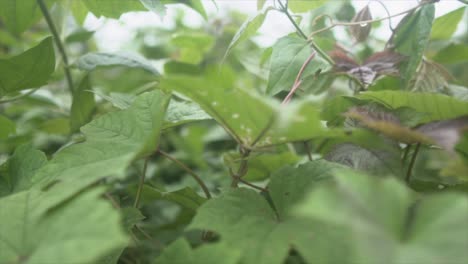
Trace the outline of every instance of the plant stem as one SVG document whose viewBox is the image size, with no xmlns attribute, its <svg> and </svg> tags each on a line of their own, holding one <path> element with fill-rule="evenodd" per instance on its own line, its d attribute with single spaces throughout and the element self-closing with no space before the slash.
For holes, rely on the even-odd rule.
<svg viewBox="0 0 468 264">
<path fill-rule="evenodd" d="M 232 178 L 231 187 L 235 188 L 238 187 L 238 183 L 242 180 L 241 178 L 247 173 L 248 169 L 248 156 L 250 155 L 251 151 L 251 150 L 242 147 L 240 148 L 241 158 L 241 162 L 237 172 L 235 173 L 230 170 L 230 173 Z"/>
<path fill-rule="evenodd" d="M 316 52 L 314 51 L 306 60 L 303 64 L 300 70 L 297 75 L 294 83 L 290 91 L 286 97 L 284 99 L 282 103 L 282 105 L 287 105 L 291 99 L 295 92 L 299 87 L 302 82 L 301 77 L 307 66 L 310 62 L 315 56 Z"/>
<path fill-rule="evenodd" d="M 265 188 L 260 187 L 260 186 L 255 185 L 247 181 L 240 178 L 239 181 L 240 182 L 248 186 L 261 191 L 263 192 L 267 192 L 269 191 Z"/>
<path fill-rule="evenodd" d="M 139 183 L 135 200 L 134 205 L 135 208 L 138 208 L 139 206 L 142 191 L 146 175 L 147 168 L 149 160 L 149 158 L 146 158 L 144 162 L 143 169 L 140 176 L 140 180 Z"/>
<path fill-rule="evenodd" d="M 302 31 L 294 19 L 289 12 L 287 8 L 287 6 L 283 5 L 283 3 L 279 0 L 278 1 L 278 2 L 281 8 L 281 10 L 288 18 L 294 27 L 295 27 L 298 34 L 305 39 L 307 39 L 307 35 Z"/>
<path fill-rule="evenodd" d="M 408 168 L 405 180 L 408 184 L 410 181 L 410 179 L 413 167 L 418 153 L 421 145 L 421 143 L 417 143 L 416 147 L 414 151 L 413 155 Z"/>
<path fill-rule="evenodd" d="M 280 0 L 278 0 L 278 2 L 280 6 L 280 11 L 285 14 L 288 18 L 289 20 L 295 28 L 298 34 L 303 38 L 309 42 L 309 43 L 316 52 L 320 54 L 320 56 L 324 58 L 329 63 L 333 65 L 334 61 L 319 47 L 316 44 L 311 38 L 308 38 L 306 34 L 301 30 L 299 26 L 289 12 L 287 8 L 287 6 L 283 5 Z"/>
<path fill-rule="evenodd" d="M 64 71 L 68 86 L 69 89 L 72 95 L 73 95 L 74 88 L 73 83 L 72 76 L 69 67 L 68 57 L 65 50 L 64 46 L 61 41 L 61 39 L 56 28 L 54 24 L 51 16 L 44 2 L 44 0 L 37 0 L 37 2 L 45 19 L 50 30 L 54 38 L 54 40 L 60 54 L 61 54 L 62 60 L 64 64 Z"/>
<path fill-rule="evenodd" d="M 211 195 L 209 190 L 202 180 L 196 173 L 183 163 L 162 150 L 158 150 L 158 153 L 175 163 L 180 167 L 185 170 L 188 174 L 190 174 L 199 185 L 202 189 L 205 194 L 206 198 L 209 199 L 211 198 Z"/>
<path fill-rule="evenodd" d="M 0 100 L 0 104 L 6 103 L 13 102 L 17 100 L 21 99 L 28 96 L 29 95 L 37 91 L 37 90 L 41 88 L 39 87 L 32 89 L 29 91 L 23 94 L 10 98 L 4 99 L 5 100 Z"/>
<path fill-rule="evenodd" d="M 403 156 L 401 162 L 402 160 L 402 164 L 404 164 L 409 153 L 410 147 L 411 149 L 411 144 L 407 144 L 407 146 L 405 148 Z"/>
<path fill-rule="evenodd" d="M 313 161 L 313 160 L 310 147 L 309 144 L 309 142 L 308 141 L 304 141 L 304 145 L 309 161 Z"/>
<path fill-rule="evenodd" d="M 389 19 L 395 17 L 399 16 L 412 12 L 417 9 L 427 4 L 431 4 L 433 2 L 431 1 L 429 2 L 422 2 L 420 3 L 416 6 L 410 9 L 391 15 L 381 18 L 369 20 L 354 22 L 335 22 L 330 18 L 331 21 L 331 25 L 315 31 L 310 34 L 308 38 L 308 39 L 312 39 L 313 36 L 322 32 L 327 31 L 337 26 L 351 26 L 365 24 L 373 23 Z"/>
</svg>

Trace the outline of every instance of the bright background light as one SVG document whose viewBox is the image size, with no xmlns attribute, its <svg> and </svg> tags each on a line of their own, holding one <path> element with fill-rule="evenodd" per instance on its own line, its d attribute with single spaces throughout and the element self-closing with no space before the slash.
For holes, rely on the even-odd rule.
<svg viewBox="0 0 468 264">
<path fill-rule="evenodd" d="M 185 23 L 196 27 L 203 24 L 203 18 L 196 12 L 189 8 L 182 5 L 167 5 L 167 15 L 162 18 L 156 14 L 151 12 L 132 12 L 122 15 L 119 20 L 101 18 L 97 18 L 90 14 L 85 21 L 85 28 L 96 31 L 95 35 L 100 50 L 110 52 L 120 51 L 130 39 L 131 40 L 136 29 L 144 27 L 156 27 L 169 28 L 173 26 L 175 17 L 178 9 L 183 9 L 186 14 L 185 19 Z M 294 28 L 284 14 L 274 11 L 270 11 L 263 25 L 260 29 L 258 35 L 255 39 L 259 45 L 264 46 L 272 45 L 277 39 L 289 33 L 294 32 Z M 202 0 L 209 17 L 214 17 L 222 18 L 231 10 L 236 10 L 251 16 L 257 13 L 257 0 L 216 0 L 216 7 L 211 0 Z M 386 0 L 382 1 L 392 15 L 411 8 L 419 3 L 415 0 Z M 367 0 L 351 1 L 357 11 L 369 3 L 374 18 L 388 16 L 383 7 L 377 1 Z M 436 4 L 436 17 L 440 16 L 462 6 L 461 2 L 454 0 L 442 0 Z M 384 39 L 391 34 L 389 31 L 377 31 L 377 36 Z M 392 25 L 396 25 L 403 15 L 392 19 Z M 466 26 L 458 28 L 458 31 L 466 31 Z M 388 26 L 388 21 L 384 21 L 385 25 Z M 266 5 L 270 2 L 274 0 L 268 0 Z"/>
</svg>

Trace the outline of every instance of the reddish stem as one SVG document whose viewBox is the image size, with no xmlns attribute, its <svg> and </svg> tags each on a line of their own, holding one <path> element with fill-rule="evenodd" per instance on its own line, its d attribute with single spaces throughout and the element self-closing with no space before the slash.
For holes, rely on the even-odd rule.
<svg viewBox="0 0 468 264">
<path fill-rule="evenodd" d="M 298 89 L 302 82 L 301 77 L 305 70 L 308 65 L 314 57 L 315 57 L 316 53 L 314 50 L 312 53 L 303 64 L 300 70 L 297 75 L 294 83 L 290 91 L 286 97 L 284 99 L 282 103 L 282 105 L 287 105 L 291 99 L 297 89 Z"/>
</svg>

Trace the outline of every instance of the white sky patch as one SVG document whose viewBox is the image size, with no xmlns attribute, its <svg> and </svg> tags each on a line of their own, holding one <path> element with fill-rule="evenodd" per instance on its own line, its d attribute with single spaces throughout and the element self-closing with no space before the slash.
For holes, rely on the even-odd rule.
<svg viewBox="0 0 468 264">
<path fill-rule="evenodd" d="M 95 34 L 100 51 L 115 52 L 122 49 L 129 40 L 131 40 L 137 29 L 144 27 L 151 27 L 170 28 L 174 26 L 174 19 L 179 9 L 183 9 L 186 14 L 184 22 L 189 26 L 198 27 L 204 23 L 203 18 L 195 11 L 183 5 L 167 5 L 167 15 L 163 18 L 151 12 L 132 12 L 125 14 L 118 20 L 99 18 L 89 14 L 85 22 L 86 29 L 98 31 Z M 294 31 L 294 28 L 284 14 L 273 10 L 269 12 L 263 25 L 260 29 L 258 34 L 254 39 L 260 46 L 270 46 L 279 38 Z M 217 8 L 211 0 L 203 0 L 203 3 L 210 17 L 225 17 L 230 10 L 237 10 L 253 17 L 257 12 L 257 1 L 253 0 L 216 0 Z M 386 0 L 382 1 L 387 8 L 390 14 L 395 14 L 410 9 L 418 4 L 417 0 Z M 385 9 L 376 1 L 363 0 L 351 1 L 358 11 L 369 3 L 374 18 L 383 17 L 387 16 Z M 463 6 L 461 2 L 454 0 L 441 0 L 436 6 L 436 17 L 440 16 Z M 387 39 L 391 33 L 389 30 L 378 30 L 374 32 L 378 38 Z M 392 24 L 394 28 L 403 16 L 392 18 Z M 466 25 L 458 28 L 458 32 L 462 31 L 466 31 Z M 388 21 L 384 21 L 384 27 L 381 29 L 388 28 Z M 266 5 L 271 4 L 273 0 L 268 0 Z M 338 29 L 338 32 L 345 29 Z"/>
</svg>

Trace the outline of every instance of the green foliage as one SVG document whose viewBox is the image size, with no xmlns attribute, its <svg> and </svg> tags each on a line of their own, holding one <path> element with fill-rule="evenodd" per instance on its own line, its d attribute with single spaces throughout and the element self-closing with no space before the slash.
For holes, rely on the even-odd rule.
<svg viewBox="0 0 468 264">
<path fill-rule="evenodd" d="M 435 9 L 434 5 L 425 5 L 413 14 L 409 15 L 402 20 L 401 24 L 398 25 L 398 30 L 393 41 L 394 46 L 398 52 L 409 57 L 407 62 L 404 65 L 400 71 L 401 73 L 404 86 L 407 86 L 409 82 L 414 76 L 418 66 L 421 62 L 424 51 L 428 43 L 434 18 Z"/>
<path fill-rule="evenodd" d="M 411 92 L 389 91 L 383 91 L 381 92 L 367 92 L 360 95 L 359 98 L 372 100 L 385 106 L 395 109 L 402 107 L 408 107 L 425 114 L 425 117 L 421 118 L 420 122 L 425 123 L 432 121 L 439 120 L 449 119 L 460 116 L 467 115 L 468 113 L 468 102 L 458 100 L 455 98 L 444 95 L 429 93 L 418 93 L 416 97 Z"/>
<path fill-rule="evenodd" d="M 297 37 L 291 37 L 287 36 L 280 39 L 273 47 L 273 52 L 271 56 L 270 78 L 267 88 L 267 93 L 270 95 L 274 95 L 280 92 L 289 90 L 293 85 L 296 78 L 297 74 L 302 67 L 307 58 L 313 53 L 313 50 L 305 40 Z M 317 54 L 307 66 L 302 74 L 302 78 L 306 78 L 315 74 L 321 71 L 326 71 L 330 69 L 330 65 L 322 58 Z"/>
<path fill-rule="evenodd" d="M 240 12 L 207 8 L 218 1 L 184 0 L 121 0 L 45 1 L 46 8 L 39 8 L 39 0 L 1 1 L 0 5 L 0 263 L 109 263 L 227 263 L 231 264 L 318 263 L 466 263 L 468 243 L 468 90 L 466 84 L 466 26 L 466 6 L 435 18 L 438 1 L 417 1 L 407 12 L 393 32 L 386 27 L 388 18 L 379 17 L 372 21 L 373 3 L 357 12 L 354 1 L 248 1 L 258 13 L 248 19 Z M 111 51 L 99 41 L 109 41 L 109 28 L 127 27 L 128 38 Z M 257 38 L 258 31 L 271 29 L 279 15 L 290 24 L 291 33 Z M 133 11 L 146 12 L 161 21 L 146 27 L 135 26 L 141 22 L 128 20 L 142 15 Z M 88 28 L 95 20 L 89 13 L 98 17 L 103 26 Z"/>
<path fill-rule="evenodd" d="M 88 53 L 78 59 L 75 63 L 78 68 L 83 70 L 90 71 L 94 70 L 99 67 L 118 66 L 123 66 L 131 68 L 139 68 L 144 70 L 155 75 L 158 75 L 158 71 L 148 62 L 141 58 L 136 57 L 131 55 L 111 54 L 105 53 Z"/>
<path fill-rule="evenodd" d="M 302 216 L 343 227 L 351 233 L 344 242 L 351 246 L 353 254 L 347 261 L 352 262 L 367 263 L 384 262 L 382 263 L 419 262 L 439 263 L 446 262 L 461 263 L 467 256 L 467 252 L 463 249 L 468 243 L 467 237 L 457 235 L 458 232 L 468 232 L 466 224 L 468 217 L 468 201 L 466 196 L 453 193 L 428 196 L 416 201 L 413 195 L 405 186 L 393 179 L 377 179 L 341 170 L 337 172 L 337 182 L 321 189 L 317 189 L 308 195 L 307 199 L 295 208 L 295 212 Z"/>
<path fill-rule="evenodd" d="M 431 39 L 441 40 L 448 39 L 453 35 L 456 30 L 458 25 L 464 14 L 466 10 L 466 7 L 462 7 L 448 13 L 447 14 L 436 19 L 432 28 L 431 35 Z"/>
<path fill-rule="evenodd" d="M 86 192 L 68 202 L 66 206 L 51 207 L 50 200 L 39 192 L 33 191 L 31 192 L 23 192 L 3 198 L 0 202 L 0 211 L 3 215 L 2 220 L 0 248 L 0 257 L 1 261 L 14 262 L 21 259 L 28 263 L 53 262 L 72 262 L 78 259 L 89 262 L 96 261 L 102 253 L 125 245 L 126 239 L 119 226 L 117 213 L 113 211 L 110 205 L 102 201 L 95 201 L 99 191 Z M 86 254 L 76 250 L 77 247 L 86 250 Z"/>
<path fill-rule="evenodd" d="M 6 59 L 0 59 L 0 66 L 1 77 L 0 88 L 0 97 L 1 97 L 7 94 L 17 92 L 25 89 L 38 87 L 46 84 L 55 69 L 55 55 L 51 37 L 50 37 L 43 40 L 36 46 L 16 56 Z"/>
<path fill-rule="evenodd" d="M 288 6 L 291 11 L 294 12 L 300 13 L 307 12 L 313 9 L 317 8 L 321 6 L 327 2 L 326 0 L 313 1 L 295 0 L 289 0 L 288 2 Z"/>
<path fill-rule="evenodd" d="M 19 35 L 29 28 L 33 24 L 38 21 L 41 15 L 36 0 L 25 0 L 21 1 L 11 0 L 5 0 L 0 2 L 0 18 L 5 24 L 6 29 L 10 32 L 15 35 Z M 47 0 L 46 2 L 49 6 L 56 0 Z"/>
</svg>

